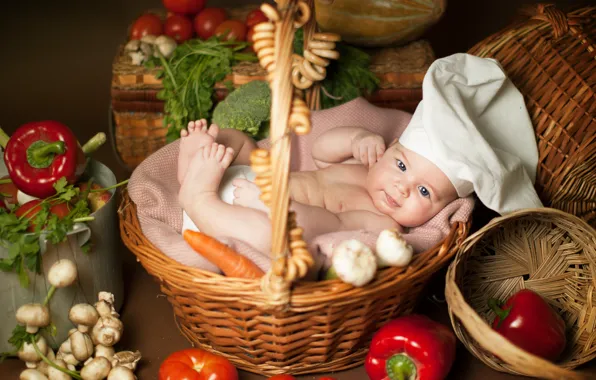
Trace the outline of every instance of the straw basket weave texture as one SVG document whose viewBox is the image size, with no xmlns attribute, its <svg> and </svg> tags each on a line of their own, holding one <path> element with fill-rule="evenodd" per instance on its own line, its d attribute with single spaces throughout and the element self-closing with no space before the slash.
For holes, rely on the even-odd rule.
<svg viewBox="0 0 596 380">
<path fill-rule="evenodd" d="M 596 231 L 584 221 L 571 214 L 551 208 L 523 210 L 495 219 L 471 236 L 461 245 L 454 261 L 450 266 L 447 274 L 446 293 L 452 324 L 458 337 L 471 353 L 493 369 L 504 372 L 550 379 L 588 379 L 572 368 L 596 358 Z M 488 323 L 495 318 L 487 304 L 489 298 L 505 299 L 520 289 L 530 289 L 540 294 L 565 320 L 567 331 L 567 347 L 560 360 L 555 364 L 532 355 L 515 346 L 492 329 Z"/>
<path fill-rule="evenodd" d="M 508 75 L 524 96 L 538 138 L 539 160 L 536 184 L 540 196 L 546 206 L 566 211 L 587 220 L 592 226 L 596 226 L 596 6 L 581 8 L 567 14 L 551 5 L 540 5 L 525 9 L 530 18 L 482 41 L 468 52 L 478 56 L 496 58 L 503 66 Z"/>
<path fill-rule="evenodd" d="M 288 212 L 289 143 L 292 133 L 308 133 L 310 126 L 310 113 L 318 92 L 305 84 L 312 79 L 301 74 L 302 58 L 291 54 L 294 29 L 307 21 L 313 3 L 295 0 L 278 0 L 277 9 L 265 3 L 261 8 L 272 21 L 255 26 L 255 46 L 259 49 L 262 66 L 268 70 L 272 96 L 271 135 L 272 151 L 256 150 L 252 156 L 252 167 L 257 175 L 256 183 L 262 186 L 263 201 L 271 208 L 272 240 L 272 268 L 261 280 L 232 278 L 182 265 L 157 250 L 143 235 L 137 216 L 136 207 L 125 191 L 120 211 L 121 238 L 150 274 L 160 281 L 161 288 L 172 305 L 181 331 L 193 344 L 227 357 L 239 368 L 268 376 L 281 373 L 301 374 L 344 370 L 362 364 L 372 335 L 379 327 L 389 320 L 412 311 L 420 293 L 432 275 L 450 260 L 468 233 L 469 223 L 455 223 L 447 238 L 432 249 L 417 255 L 407 268 L 389 268 L 381 270 L 372 282 L 362 287 L 354 287 L 337 280 L 310 282 L 300 281 L 312 261 L 293 214 Z M 327 51 L 316 50 L 327 58 L 332 58 L 335 35 L 315 33 L 313 22 L 304 25 L 306 46 L 314 40 Z M 306 89 L 305 100 L 292 82 Z M 313 61 L 324 62 L 306 53 Z"/>
</svg>

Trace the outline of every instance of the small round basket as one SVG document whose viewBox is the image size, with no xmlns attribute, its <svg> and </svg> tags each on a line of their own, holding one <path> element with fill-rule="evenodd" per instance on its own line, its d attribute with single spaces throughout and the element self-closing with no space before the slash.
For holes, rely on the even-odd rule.
<svg viewBox="0 0 596 380">
<path fill-rule="evenodd" d="M 596 334 L 595 330 L 596 314 L 596 231 L 584 221 L 575 216 L 556 209 L 544 208 L 523 210 L 495 219 L 467 239 L 460 247 L 447 273 L 446 294 L 452 325 L 459 339 L 474 356 L 497 371 L 549 379 L 588 379 L 572 369 L 596 357 Z M 487 304 L 489 298 L 505 299 L 524 287 L 540 294 L 565 319 L 567 330 L 567 347 L 560 360 L 555 364 L 530 354 L 514 345 L 491 328 L 489 324 L 494 317 Z"/>
</svg>

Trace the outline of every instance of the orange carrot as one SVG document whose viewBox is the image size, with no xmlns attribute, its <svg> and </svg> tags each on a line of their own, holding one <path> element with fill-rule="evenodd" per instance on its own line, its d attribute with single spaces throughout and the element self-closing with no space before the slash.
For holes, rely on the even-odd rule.
<svg viewBox="0 0 596 380">
<path fill-rule="evenodd" d="M 196 252 L 200 254 L 212 263 L 221 269 L 224 274 L 229 277 L 244 278 L 260 278 L 265 274 L 254 262 L 231 249 L 231 248 L 208 235 L 195 231 L 189 230 L 185 230 L 183 234 L 184 239 Z"/>
</svg>

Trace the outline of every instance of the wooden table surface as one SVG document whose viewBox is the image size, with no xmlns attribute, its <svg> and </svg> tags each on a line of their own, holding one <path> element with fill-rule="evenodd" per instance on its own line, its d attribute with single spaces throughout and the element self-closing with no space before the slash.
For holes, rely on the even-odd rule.
<svg viewBox="0 0 596 380">
<path fill-rule="evenodd" d="M 0 126 L 10 134 L 21 124 L 32 120 L 53 119 L 61 121 L 73 128 L 81 141 L 85 141 L 99 131 L 108 132 L 108 109 L 110 97 L 111 64 L 118 45 L 125 40 L 126 27 L 144 9 L 162 7 L 159 0 L 46 1 L 31 0 L 4 6 L 0 24 L 2 53 L 0 76 Z M 159 364 L 170 352 L 190 346 L 175 327 L 172 310 L 157 284 L 134 259 L 133 255 L 123 245 L 119 251 L 124 258 L 126 297 L 121 315 L 126 330 L 120 346 L 126 349 L 140 350 L 144 356 L 136 375 L 142 380 L 157 379 Z M 438 56 L 464 51 L 486 36 L 501 29 L 513 16 L 515 8 L 525 2 L 517 0 L 497 1 L 450 0 L 444 19 L 427 34 Z M 494 372 L 472 356 L 459 344 L 456 361 L 448 379 L 459 380 L 503 380 L 524 378 Z M 445 304 L 431 302 L 429 297 L 424 297 L 418 310 L 449 325 Z M 113 169 L 120 181 L 131 174 L 119 166 L 111 147 L 106 144 L 95 157 Z M 0 379 L 16 379 L 24 364 L 16 360 L 8 360 L 0 365 Z M 363 380 L 367 378 L 363 367 L 334 374 L 338 380 Z M 258 4 L 259 1 L 209 0 L 210 5 L 224 6 L 248 2 Z M 441 293 L 443 273 L 438 273 L 433 291 Z M 256 380 L 264 377 L 242 372 L 240 380 Z M 596 364 L 592 363 L 581 368 L 596 377 Z M 571 5 L 585 2 L 565 0 L 557 3 Z M 300 379 L 315 379 L 319 376 L 304 376 Z"/>
</svg>

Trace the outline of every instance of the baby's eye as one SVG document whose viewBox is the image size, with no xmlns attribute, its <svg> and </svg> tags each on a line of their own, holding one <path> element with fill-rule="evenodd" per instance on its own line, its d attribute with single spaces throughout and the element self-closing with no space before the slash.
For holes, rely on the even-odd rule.
<svg viewBox="0 0 596 380">
<path fill-rule="evenodd" d="M 422 186 L 418 186 L 418 189 L 420 193 L 423 197 L 430 197 L 430 193 L 426 187 Z"/>
<path fill-rule="evenodd" d="M 400 170 L 405 172 L 406 171 L 406 167 L 405 165 L 401 160 L 397 159 L 396 162 L 397 165 Z"/>
</svg>

